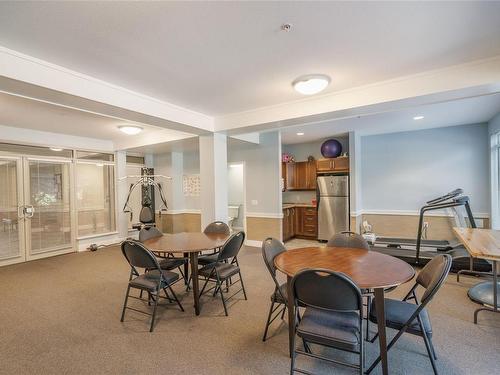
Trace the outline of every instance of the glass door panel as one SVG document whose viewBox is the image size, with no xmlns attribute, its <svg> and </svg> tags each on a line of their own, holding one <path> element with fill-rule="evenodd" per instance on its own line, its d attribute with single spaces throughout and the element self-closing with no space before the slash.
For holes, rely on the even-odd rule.
<svg viewBox="0 0 500 375">
<path fill-rule="evenodd" d="M 19 209 L 22 205 L 22 191 L 21 186 L 22 182 L 21 163 L 21 158 L 4 158 L 0 157 L 0 265 L 15 263 L 25 261 L 24 242 L 24 223 L 19 211 Z"/>
<path fill-rule="evenodd" d="M 71 220 L 70 203 L 70 164 L 65 162 L 36 160 L 28 159 L 25 164 L 26 176 L 26 201 L 27 209 L 25 211 L 28 247 L 28 258 L 49 256 L 56 252 L 60 253 L 72 250 Z"/>
</svg>

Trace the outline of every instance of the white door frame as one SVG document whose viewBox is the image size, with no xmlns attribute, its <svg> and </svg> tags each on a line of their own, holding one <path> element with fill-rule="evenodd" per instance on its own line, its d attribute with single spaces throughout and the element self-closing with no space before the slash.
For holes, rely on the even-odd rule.
<svg viewBox="0 0 500 375">
<path fill-rule="evenodd" d="M 29 261 L 74 252 L 75 250 L 75 233 L 74 231 L 75 215 L 72 204 L 74 200 L 74 188 L 72 188 L 73 176 L 73 163 L 71 159 L 62 158 L 30 157 L 23 157 L 24 199 L 24 205 L 31 205 L 30 192 L 30 180 L 29 161 L 38 161 L 47 163 L 68 164 L 69 202 L 68 201 L 69 207 L 70 227 L 71 235 L 69 244 L 66 246 L 62 246 L 40 252 L 36 254 L 32 254 L 31 237 L 31 219 L 26 217 L 23 219 L 25 230 L 25 255 L 26 261 Z"/>
</svg>

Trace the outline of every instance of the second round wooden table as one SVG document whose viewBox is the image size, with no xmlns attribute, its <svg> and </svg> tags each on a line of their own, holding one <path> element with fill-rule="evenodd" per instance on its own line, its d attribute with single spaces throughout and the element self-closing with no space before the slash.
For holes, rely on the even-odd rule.
<svg viewBox="0 0 500 375">
<path fill-rule="evenodd" d="M 292 350 L 294 308 L 291 288 L 291 280 L 296 273 L 304 269 L 321 268 L 343 273 L 348 276 L 357 284 L 360 289 L 370 289 L 374 290 L 379 339 L 380 352 L 383 374 L 388 375 L 386 331 L 385 316 L 384 289 L 402 284 L 412 279 L 416 271 L 409 265 L 403 261 L 388 255 L 356 248 L 324 247 L 309 247 L 285 251 L 277 256 L 274 261 L 277 269 L 287 275 L 288 291 L 288 313 L 290 354 Z"/>
<path fill-rule="evenodd" d="M 150 239 L 144 242 L 145 246 L 158 255 L 169 253 L 182 253 L 185 257 L 189 256 L 191 267 L 191 273 L 193 284 L 194 304 L 196 316 L 200 314 L 198 267 L 198 254 L 203 251 L 216 249 L 222 247 L 230 236 L 222 234 L 191 232 L 183 232 L 174 234 L 164 234 L 163 236 Z M 187 274 L 187 265 L 184 270 Z"/>
</svg>

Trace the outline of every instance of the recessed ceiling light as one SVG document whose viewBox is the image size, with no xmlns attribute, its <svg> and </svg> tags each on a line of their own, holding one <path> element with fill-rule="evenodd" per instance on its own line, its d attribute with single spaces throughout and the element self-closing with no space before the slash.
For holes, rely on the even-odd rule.
<svg viewBox="0 0 500 375">
<path fill-rule="evenodd" d="M 62 148 L 52 147 L 50 147 L 50 150 L 57 152 L 59 152 L 63 150 Z"/>
<path fill-rule="evenodd" d="M 420 120 L 424 118 L 424 116 L 421 115 L 413 117 L 414 120 Z"/>
<path fill-rule="evenodd" d="M 122 126 L 118 126 L 119 130 L 128 135 L 135 135 L 140 133 L 143 129 L 142 127 L 130 125 L 124 125 Z"/>
<path fill-rule="evenodd" d="M 302 132 L 297 132 L 297 134 L 296 132 L 297 136 L 302 136 L 305 134 Z"/>
<path fill-rule="evenodd" d="M 296 79 L 292 83 L 292 85 L 296 91 L 304 95 L 313 95 L 318 93 L 324 90 L 329 84 L 331 80 L 329 76 L 321 74 L 314 74 L 302 76 Z"/>
</svg>

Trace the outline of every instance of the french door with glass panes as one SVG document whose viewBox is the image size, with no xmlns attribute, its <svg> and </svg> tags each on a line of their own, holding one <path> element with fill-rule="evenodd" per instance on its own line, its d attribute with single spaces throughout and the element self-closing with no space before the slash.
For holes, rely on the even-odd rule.
<svg viewBox="0 0 500 375">
<path fill-rule="evenodd" d="M 31 158 L 25 157 L 8 157 L 0 156 L 0 216 L 1 220 L 0 235 L 0 265 L 10 264 L 57 255 L 73 251 L 70 186 L 72 165 L 70 161 Z"/>
</svg>

